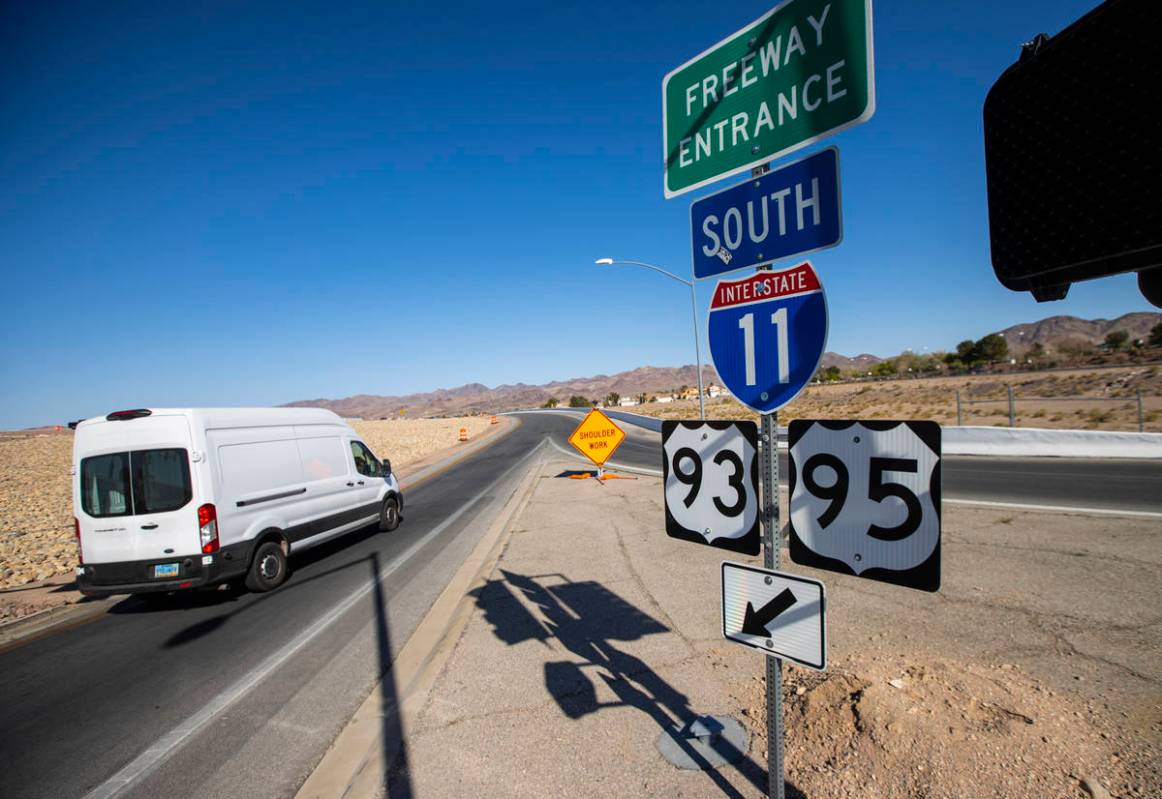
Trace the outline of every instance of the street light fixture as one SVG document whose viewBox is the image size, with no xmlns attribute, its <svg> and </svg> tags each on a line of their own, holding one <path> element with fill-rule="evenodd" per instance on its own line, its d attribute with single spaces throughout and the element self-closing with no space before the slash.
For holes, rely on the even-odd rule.
<svg viewBox="0 0 1162 799">
<path fill-rule="evenodd" d="M 705 419 L 703 380 L 697 319 L 695 282 L 680 277 L 655 265 L 639 261 L 608 258 L 597 259 L 594 263 L 599 266 L 622 265 L 630 265 L 637 266 L 654 271 L 688 286 L 690 290 L 697 369 L 700 418 Z"/>
</svg>

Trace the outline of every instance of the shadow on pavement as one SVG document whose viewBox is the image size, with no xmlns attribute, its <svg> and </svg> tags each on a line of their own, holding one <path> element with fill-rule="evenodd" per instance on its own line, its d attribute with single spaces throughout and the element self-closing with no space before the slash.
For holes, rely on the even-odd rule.
<svg viewBox="0 0 1162 799">
<path fill-rule="evenodd" d="M 688 698 L 637 657 L 617 648 L 613 642 L 634 641 L 648 635 L 668 632 L 669 628 L 595 581 L 575 582 L 560 574 L 526 576 L 501 569 L 502 580 L 491 580 L 472 593 L 496 636 L 507 645 L 536 640 L 546 645 L 552 637 L 585 663 L 570 661 L 547 662 L 544 666 L 545 685 L 566 717 L 575 720 L 604 708 L 630 706 L 648 714 L 663 731 L 671 732 L 675 724 L 686 726 L 701 714 L 690 708 Z M 765 793 L 767 786 L 766 768 L 724 740 L 717 739 L 716 748 L 733 766 L 751 785 Z M 702 764 L 706 774 L 725 795 L 737 797 L 743 795 L 678 735 L 673 740 L 697 762 Z M 618 699 L 600 703 L 594 683 L 585 672 L 596 667 L 597 675 Z M 529 612 L 513 590 L 535 606 L 541 618 Z M 802 796 L 796 789 L 787 785 L 789 796 Z"/>
<path fill-rule="evenodd" d="M 390 628 L 386 613 L 387 605 L 380 577 L 381 569 L 378 552 L 370 554 L 373 589 L 373 600 L 376 616 L 377 652 L 381 681 L 381 707 L 382 743 L 385 768 L 384 787 L 388 798 L 410 799 L 414 794 L 410 779 L 407 749 L 400 718 L 400 702 L 392 664 Z"/>
<path fill-rule="evenodd" d="M 378 551 L 367 556 L 312 575 L 300 581 L 286 584 L 271 593 L 260 595 L 228 612 L 192 624 L 175 633 L 163 644 L 167 648 L 181 646 L 211 633 L 245 610 L 256 606 L 265 600 L 340 571 L 366 564 L 370 567 L 372 601 L 375 615 L 376 648 L 382 695 L 380 712 L 381 718 L 383 755 L 386 768 L 385 787 L 387 796 L 408 799 L 414 795 L 410 780 L 407 752 L 400 717 L 400 701 L 394 676 L 390 628 L 387 616 L 387 601 L 380 576 L 382 569 Z"/>
<path fill-rule="evenodd" d="M 129 614 L 161 612 L 171 610 L 186 610 L 232 603 L 252 594 L 237 581 L 214 586 L 164 593 L 151 593 L 129 596 L 116 603 L 108 612 L 114 614 Z M 288 575 L 286 583 L 274 592 L 252 595 L 254 603 L 298 585 L 310 582 L 328 574 L 343 570 L 362 562 L 366 558 L 361 558 L 296 581 L 295 572 L 309 565 L 337 554 L 354 545 L 380 534 L 375 524 L 365 528 L 351 532 L 313 547 L 301 553 L 292 553 L 288 561 Z M 223 615 L 228 616 L 248 606 L 250 603 Z"/>
<path fill-rule="evenodd" d="M 579 478 L 583 476 L 586 477 L 596 477 L 597 473 L 596 470 L 565 470 L 554 476 L 557 478 Z"/>
</svg>

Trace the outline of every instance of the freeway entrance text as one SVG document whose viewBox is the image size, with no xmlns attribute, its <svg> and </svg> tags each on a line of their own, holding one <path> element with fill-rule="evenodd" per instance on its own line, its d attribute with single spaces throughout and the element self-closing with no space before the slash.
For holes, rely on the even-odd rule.
<svg viewBox="0 0 1162 799">
<path fill-rule="evenodd" d="M 789 0 L 666 75 L 663 81 L 664 193 L 668 199 L 782 156 L 870 118 L 874 112 L 874 81 L 872 39 L 871 0 Z"/>
</svg>

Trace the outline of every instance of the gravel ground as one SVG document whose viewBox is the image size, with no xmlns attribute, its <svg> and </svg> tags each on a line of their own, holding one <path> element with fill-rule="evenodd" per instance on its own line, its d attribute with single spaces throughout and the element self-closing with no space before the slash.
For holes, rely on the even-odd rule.
<svg viewBox="0 0 1162 799">
<path fill-rule="evenodd" d="M 25 431 L 0 432 L 0 591 L 63 577 L 71 578 L 76 561 L 69 469 L 74 435 L 70 430 L 38 429 Z M 489 428 L 489 417 L 447 418 L 352 422 L 352 426 L 377 455 L 391 459 L 394 468 L 401 469 L 433 453 L 457 445 L 459 428 L 467 428 L 470 437 L 476 437 Z M 0 621 L 25 612 L 28 603 L 21 603 L 19 611 L 0 594 Z"/>
<path fill-rule="evenodd" d="M 968 663 L 931 653 L 911 652 L 906 656 L 887 652 L 852 656 L 830 667 L 825 675 L 794 668 L 784 668 L 786 781 L 807 796 L 816 799 L 862 796 L 871 799 L 917 797 L 1023 797 L 1086 796 L 1153 797 L 1162 789 L 1162 767 L 1156 742 L 1129 727 L 1124 716 L 1099 702 L 1061 693 L 1013 664 Z M 756 753 L 766 753 L 765 682 L 757 676 L 736 687 L 734 694 L 755 737 L 752 747 Z"/>
<path fill-rule="evenodd" d="M 1158 606 L 1162 575 L 1158 520 L 948 506 L 942 536 L 942 588 L 935 594 L 795 565 L 781 551 L 783 570 L 819 579 L 827 586 L 827 672 L 784 666 L 785 775 L 790 799 L 957 799 L 973 797 L 1016 799 L 1162 797 L 1162 677 Z M 408 737 L 408 774 L 418 796 L 765 796 L 767 749 L 764 656 L 721 639 L 720 551 L 665 538 L 660 480 L 644 477 L 605 484 L 555 479 L 567 464 L 549 461 L 486 583 L 473 592 L 475 613 L 456 641 Z M 742 762 L 710 772 L 678 771 L 661 758 L 654 745 L 660 730 L 699 712 L 739 718 L 752 734 Z"/>
</svg>

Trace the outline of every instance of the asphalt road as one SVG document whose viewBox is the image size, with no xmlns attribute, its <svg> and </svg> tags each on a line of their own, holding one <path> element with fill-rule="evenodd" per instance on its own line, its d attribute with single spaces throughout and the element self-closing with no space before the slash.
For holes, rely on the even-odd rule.
<svg viewBox="0 0 1162 799">
<path fill-rule="evenodd" d="M 39 797 L 187 795 L 269 797 L 292 795 L 382 673 L 391 690 L 390 661 L 484 531 L 488 514 L 511 495 L 526 459 L 548 435 L 561 446 L 577 421 L 566 414 L 524 414 L 520 427 L 499 441 L 407 491 L 405 523 L 393 534 L 362 531 L 293 558 L 290 582 L 274 593 L 198 592 L 153 602 L 128 597 L 103 615 L 0 651 L 0 770 L 4 796 Z M 944 469 L 945 493 L 953 498 L 1162 512 L 1162 465 L 1156 462 L 947 458 Z M 615 454 L 617 463 L 658 471 L 661 457 L 657 436 L 635 431 Z"/>
<path fill-rule="evenodd" d="M 1162 461 L 1130 459 L 1013 458 L 1009 457 L 947 456 L 942 459 L 944 499 L 1030 504 L 1087 509 L 1162 513 Z M 626 441 L 616 453 L 614 461 L 661 470 L 661 455 L 657 437 L 634 436 Z M 785 451 L 780 453 L 780 474 L 787 474 L 787 456 Z M 629 414 L 619 414 L 619 424 L 632 418 Z M 630 430 L 629 423 L 620 425 Z"/>
<path fill-rule="evenodd" d="M 99 788 L 104 795 L 189 795 L 267 797 L 292 795 L 368 692 L 484 531 L 479 510 L 506 499 L 520 476 L 517 469 L 491 491 L 480 494 L 535 449 L 546 434 L 569 427 L 566 418 L 530 418 L 501 440 L 407 491 L 403 525 L 391 534 L 364 530 L 292 558 L 290 581 L 272 594 L 201 592 L 175 596 L 159 602 L 127 597 L 97 619 L 0 651 L 0 795 L 18 797 L 79 797 Z M 351 607 L 272 669 L 268 659 L 346 600 Z M 117 793 L 106 782 L 153 747 L 164 750 L 154 764 Z M 372 580 L 443 524 L 444 528 L 385 580 Z M 208 719 L 203 716 L 249 683 L 255 684 Z"/>
</svg>

